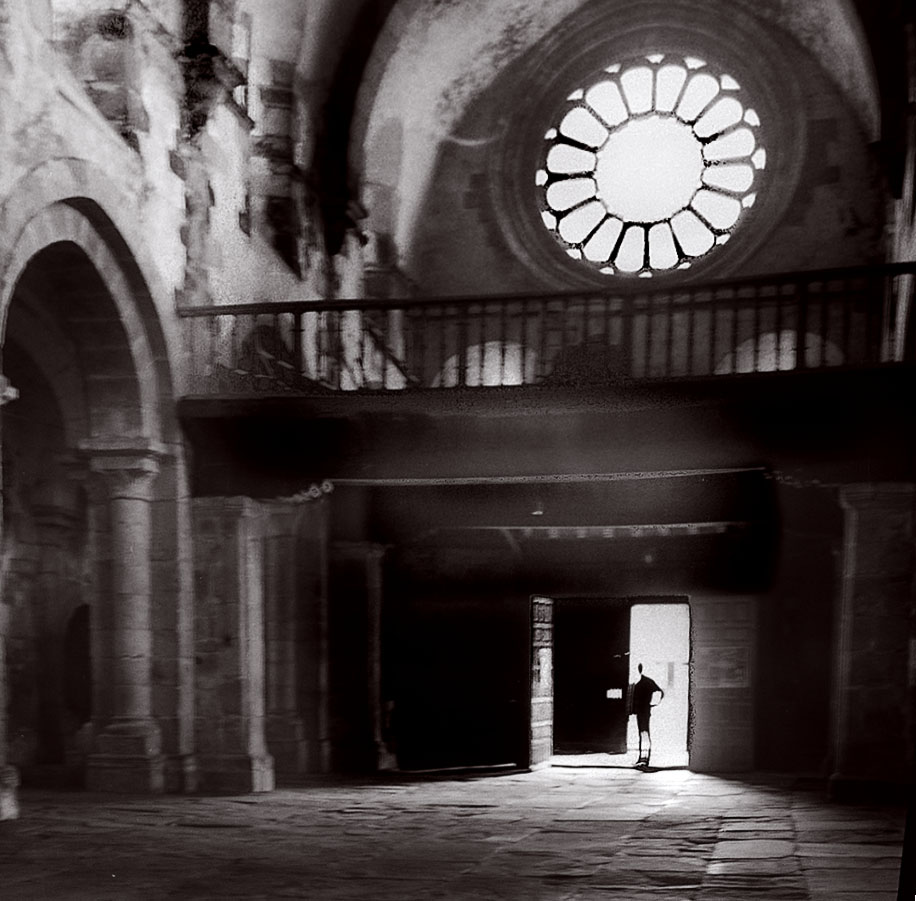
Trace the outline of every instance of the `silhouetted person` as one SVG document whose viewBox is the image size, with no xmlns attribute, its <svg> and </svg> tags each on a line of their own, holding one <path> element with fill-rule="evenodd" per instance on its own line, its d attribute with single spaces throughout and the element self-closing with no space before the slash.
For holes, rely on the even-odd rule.
<svg viewBox="0 0 916 901">
<path fill-rule="evenodd" d="M 637 666 L 640 678 L 634 686 L 633 691 L 633 711 L 636 715 L 639 738 L 639 754 L 636 766 L 644 765 L 648 767 L 651 750 L 650 723 L 650 711 L 653 706 L 652 700 L 656 692 L 660 694 L 659 702 L 664 698 L 664 692 L 654 680 L 643 674 L 643 667 L 641 663 Z M 645 756 L 643 756 L 643 750 L 644 734 L 645 736 Z"/>
</svg>

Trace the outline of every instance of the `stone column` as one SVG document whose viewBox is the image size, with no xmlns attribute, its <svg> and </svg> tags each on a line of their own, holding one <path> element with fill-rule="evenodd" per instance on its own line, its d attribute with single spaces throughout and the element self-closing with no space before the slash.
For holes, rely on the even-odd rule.
<svg viewBox="0 0 916 901">
<path fill-rule="evenodd" d="M 195 639 L 196 649 L 196 740 L 201 787 L 206 790 L 229 791 L 271 791 L 274 786 L 274 766 L 265 742 L 265 661 L 262 511 L 257 503 L 247 498 L 199 498 L 194 500 L 195 572 L 197 610 Z"/>
<path fill-rule="evenodd" d="M 332 737 L 337 757 L 345 768 L 355 767 L 372 770 L 393 768 L 395 763 L 383 740 L 384 713 L 381 691 L 382 615 L 382 561 L 385 548 L 368 542 L 342 543 L 332 545 L 330 595 L 331 610 L 330 647 L 339 672 L 347 671 L 347 682 L 332 679 L 331 690 L 332 715 L 347 726 Z M 361 680 L 366 687 L 364 696 L 360 699 L 349 688 Z"/>
<path fill-rule="evenodd" d="M 8 633 L 9 613 L 5 598 L 6 565 L 0 558 L 0 618 L 0 821 L 17 818 L 19 813 L 17 796 L 18 778 L 17 770 L 8 764 L 8 746 L 7 723 L 8 698 L 6 652 L 6 637 Z M 12 387 L 5 376 L 0 375 L 0 407 L 18 397 L 18 391 Z M 5 38 L 3 23 L 0 23 L 0 40 Z"/>
<path fill-rule="evenodd" d="M 132 449 L 123 447 L 101 448 L 89 447 L 91 471 L 101 478 L 108 501 L 110 544 L 108 599 L 110 606 L 111 676 L 110 719 L 96 735 L 93 752 L 88 759 L 87 788 L 98 791 L 161 792 L 165 786 L 159 727 L 152 715 L 152 686 L 151 571 L 150 560 L 152 487 L 159 470 L 159 452 L 151 447 Z"/>
<path fill-rule="evenodd" d="M 265 565 L 265 625 L 267 676 L 266 681 L 266 733 L 268 746 L 278 775 L 298 775 L 306 772 L 308 765 L 308 746 L 305 726 L 299 708 L 299 681 L 298 654 L 304 631 L 300 610 L 304 605 L 300 573 L 303 563 L 298 552 L 299 521 L 306 501 L 293 499 L 266 504 Z"/>
<path fill-rule="evenodd" d="M 314 517 L 310 517 L 307 528 L 300 535 L 300 553 L 311 562 L 311 584 L 306 594 L 314 605 L 303 645 L 305 663 L 302 668 L 305 677 L 300 687 L 300 704 L 307 722 L 308 772 L 328 773 L 331 768 L 329 609 L 329 515 L 327 501 L 323 500 L 309 508 L 314 511 Z"/>
<path fill-rule="evenodd" d="M 15 768 L 7 764 L 7 750 L 8 746 L 7 729 L 7 696 L 5 646 L 5 637 L 7 633 L 8 617 L 7 605 L 0 596 L 0 820 L 14 819 L 18 817 L 19 812 L 17 796 L 18 774 Z"/>
<path fill-rule="evenodd" d="M 909 483 L 850 485 L 841 490 L 840 500 L 844 513 L 844 545 L 841 581 L 835 623 L 836 646 L 833 703 L 833 757 L 832 790 L 839 795 L 849 795 L 870 784 L 904 784 L 910 775 L 907 747 L 908 725 L 912 712 L 908 710 L 908 695 L 916 678 L 911 659 L 911 612 L 914 573 L 914 506 L 916 487 Z"/>
<path fill-rule="evenodd" d="M 382 565 L 385 549 L 376 545 L 370 545 L 366 552 L 367 612 L 368 622 L 368 635 L 367 646 L 369 678 L 368 683 L 368 699 L 376 765 L 379 770 L 397 769 L 396 757 L 389 750 L 384 738 L 384 721 L 385 713 L 382 694 L 382 645 L 383 574 Z"/>
</svg>

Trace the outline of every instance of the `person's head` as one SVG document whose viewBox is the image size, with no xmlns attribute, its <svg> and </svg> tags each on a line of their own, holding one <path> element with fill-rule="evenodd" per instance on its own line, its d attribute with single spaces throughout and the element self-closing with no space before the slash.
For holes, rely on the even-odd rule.
<svg viewBox="0 0 916 901">
<path fill-rule="evenodd" d="M 643 672 L 643 666 L 640 662 L 637 667 L 638 672 L 641 676 Z"/>
</svg>

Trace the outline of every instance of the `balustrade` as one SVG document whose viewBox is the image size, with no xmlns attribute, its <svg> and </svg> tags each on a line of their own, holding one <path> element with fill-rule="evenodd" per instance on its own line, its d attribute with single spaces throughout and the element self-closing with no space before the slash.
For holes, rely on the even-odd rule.
<svg viewBox="0 0 916 901">
<path fill-rule="evenodd" d="M 913 341 L 901 333 L 916 263 L 766 276 L 643 291 L 429 299 L 283 302 L 181 309 L 189 366 L 188 394 L 195 396 L 246 396 L 528 386 L 586 386 L 809 369 L 861 368 L 905 362 L 913 356 Z"/>
</svg>

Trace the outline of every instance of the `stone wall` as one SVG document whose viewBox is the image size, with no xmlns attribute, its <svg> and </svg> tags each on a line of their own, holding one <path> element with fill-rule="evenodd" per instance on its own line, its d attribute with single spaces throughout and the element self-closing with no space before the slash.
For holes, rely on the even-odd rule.
<svg viewBox="0 0 916 901">
<path fill-rule="evenodd" d="M 195 745 L 202 787 L 238 790 L 269 790 L 276 775 L 285 780 L 330 769 L 332 752 L 330 662 L 328 607 L 328 557 L 326 501 L 308 497 L 258 502 L 247 498 L 198 498 L 194 502 L 195 583 L 197 603 L 194 627 Z M 355 648 L 356 657 L 366 667 L 367 649 L 362 644 Z M 353 561 L 352 571 L 362 575 L 366 563 Z M 339 658 L 350 659 L 346 648 Z"/>
<path fill-rule="evenodd" d="M 263 570 L 263 514 L 254 501 L 243 499 L 198 499 L 194 505 L 196 609 L 195 624 L 195 742 L 202 788 L 223 791 L 270 791 L 274 786 L 273 762 L 265 743 L 265 663 Z"/>
<path fill-rule="evenodd" d="M 912 695 L 916 677 L 914 673 L 914 578 L 916 574 L 916 550 L 914 546 L 914 502 L 916 495 L 913 484 L 853 484 L 841 492 L 845 521 L 842 585 L 837 599 L 835 632 L 833 788 L 839 794 L 854 792 L 861 783 L 873 782 L 903 785 L 912 777 Z"/>
</svg>

